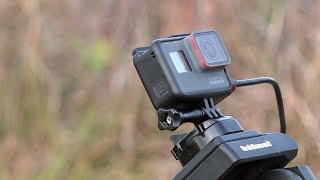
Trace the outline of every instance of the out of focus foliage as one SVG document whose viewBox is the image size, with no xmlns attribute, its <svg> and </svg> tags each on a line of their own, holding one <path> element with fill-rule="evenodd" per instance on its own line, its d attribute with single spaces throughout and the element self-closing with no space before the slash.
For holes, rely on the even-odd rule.
<svg viewBox="0 0 320 180">
<path fill-rule="evenodd" d="M 314 172 L 320 177 L 320 142 L 319 138 L 320 122 L 320 4 L 319 0 L 295 1 L 257 1 L 251 0 L 219 1 L 121 0 L 97 0 L 93 1 L 77 0 L 0 0 L 0 170 L 0 179 L 151 179 L 168 179 L 174 176 L 180 168 L 179 163 L 175 161 L 170 152 L 169 133 L 158 131 L 155 113 L 133 66 L 131 52 L 134 47 L 148 45 L 153 39 L 174 34 L 214 28 L 222 36 L 234 62 L 227 69 L 233 78 L 242 78 L 260 76 L 272 76 L 278 80 L 283 91 L 288 125 L 288 134 L 294 137 L 299 143 L 299 154 L 293 163 L 310 165 Z M 224 113 L 236 117 L 246 129 L 257 129 L 263 132 L 278 131 L 276 106 L 271 87 L 260 87 L 240 89 L 221 104 L 220 108 Z M 189 130 L 190 126 L 180 128 L 180 131 Z"/>
</svg>

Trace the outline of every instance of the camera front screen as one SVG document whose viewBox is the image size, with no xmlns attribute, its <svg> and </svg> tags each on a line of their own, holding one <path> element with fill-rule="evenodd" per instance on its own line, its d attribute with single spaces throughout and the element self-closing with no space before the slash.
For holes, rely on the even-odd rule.
<svg viewBox="0 0 320 180">
<path fill-rule="evenodd" d="M 191 68 L 183 52 L 184 51 L 173 51 L 175 52 L 170 52 L 169 54 L 172 61 L 178 73 L 190 72 L 191 70 Z"/>
</svg>

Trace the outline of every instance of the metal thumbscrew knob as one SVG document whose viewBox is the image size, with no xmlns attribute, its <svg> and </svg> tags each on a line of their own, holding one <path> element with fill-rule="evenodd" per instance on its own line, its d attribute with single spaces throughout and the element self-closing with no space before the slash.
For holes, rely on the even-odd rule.
<svg viewBox="0 0 320 180">
<path fill-rule="evenodd" d="M 166 121 L 170 126 L 172 122 L 172 117 L 169 115 L 167 115 L 166 120 Z"/>
</svg>

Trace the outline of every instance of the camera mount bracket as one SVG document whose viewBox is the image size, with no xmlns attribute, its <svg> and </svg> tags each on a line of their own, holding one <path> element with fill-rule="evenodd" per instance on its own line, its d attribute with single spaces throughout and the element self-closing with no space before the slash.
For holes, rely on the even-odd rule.
<svg viewBox="0 0 320 180">
<path fill-rule="evenodd" d="M 166 130 L 175 131 L 181 124 L 189 122 L 189 123 L 193 123 L 196 125 L 208 119 L 217 119 L 223 117 L 223 115 L 220 111 L 214 104 L 214 102 L 212 98 L 207 98 L 209 99 L 203 99 L 203 101 L 204 107 L 203 107 L 189 111 L 179 111 L 175 109 L 164 109 L 160 108 L 157 112 L 158 116 L 158 128 L 161 130 Z"/>
</svg>

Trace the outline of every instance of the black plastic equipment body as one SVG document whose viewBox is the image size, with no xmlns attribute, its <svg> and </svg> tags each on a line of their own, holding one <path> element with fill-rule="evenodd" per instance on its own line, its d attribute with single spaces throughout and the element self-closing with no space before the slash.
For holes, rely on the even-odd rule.
<svg viewBox="0 0 320 180">
<path fill-rule="evenodd" d="M 176 176 L 174 180 L 187 179 L 247 179 L 246 177 L 250 176 L 250 179 L 256 179 L 266 171 L 284 167 L 296 156 L 298 149 L 297 145 L 293 139 L 286 135 L 281 133 L 261 134 L 255 131 L 244 131 L 236 125 L 230 126 L 230 122 L 237 122 L 231 117 L 225 117 L 216 121 L 222 125 L 216 126 L 217 123 L 200 132 L 195 128 L 192 132 L 188 133 L 176 143 L 172 151 L 175 157 L 179 159 L 184 167 Z M 193 157 L 188 156 L 190 153 Z M 221 128 L 223 127 L 228 128 L 228 129 Z"/>
<path fill-rule="evenodd" d="M 233 85 L 228 75 L 225 70 L 225 66 L 231 62 L 230 56 L 226 50 L 220 37 L 215 31 L 207 31 L 186 35 L 182 35 L 159 39 L 153 41 L 150 47 L 146 47 L 136 48 L 133 52 L 134 60 L 134 64 L 148 94 L 155 108 L 155 109 L 164 108 L 174 108 L 178 110 L 183 110 L 192 109 L 198 106 L 204 98 L 213 98 L 216 104 L 226 97 L 231 94 Z M 211 53 L 210 49 L 216 49 L 216 53 Z M 203 63 L 210 68 L 202 66 Z"/>
<path fill-rule="evenodd" d="M 176 159 L 180 161 L 183 166 L 182 170 L 174 177 L 174 180 L 207 180 L 211 179 L 228 180 L 248 180 L 263 179 L 290 180 L 301 179 L 312 180 L 316 179 L 308 166 L 301 166 L 283 169 L 296 155 L 298 151 L 298 147 L 296 143 L 292 138 L 285 134 L 279 133 L 272 133 L 262 134 L 256 131 L 244 131 L 235 119 L 230 116 L 226 116 L 216 119 L 209 119 L 200 123 L 190 132 L 177 134 L 170 137 L 174 145 L 172 153 Z"/>
</svg>

